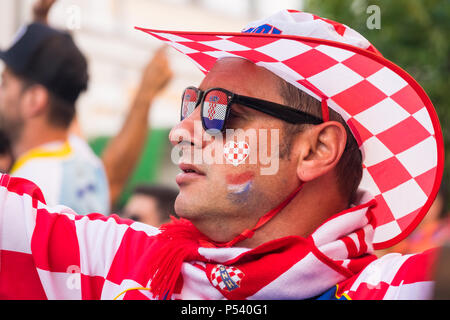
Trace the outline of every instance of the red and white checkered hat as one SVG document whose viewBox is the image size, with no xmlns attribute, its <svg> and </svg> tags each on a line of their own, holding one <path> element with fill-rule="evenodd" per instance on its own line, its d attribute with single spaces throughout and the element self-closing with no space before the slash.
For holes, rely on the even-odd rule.
<svg viewBox="0 0 450 320">
<path fill-rule="evenodd" d="M 380 249 L 392 246 L 404 238 L 419 224 L 431 205 L 439 189 L 444 165 L 444 152 L 442 134 L 438 118 L 431 102 L 421 86 L 405 71 L 385 58 L 358 32 L 342 24 L 307 13 L 293 10 L 283 10 L 268 18 L 249 24 L 241 33 L 193 32 L 167 31 L 137 28 L 165 42 L 188 57 L 206 74 L 220 57 L 242 57 L 266 68 L 322 102 L 324 120 L 328 115 L 328 107 L 339 113 L 346 121 L 357 141 L 363 154 L 363 177 L 359 188 L 370 192 L 378 202 L 373 212 L 377 219 L 374 237 L 374 249 Z"/>
</svg>

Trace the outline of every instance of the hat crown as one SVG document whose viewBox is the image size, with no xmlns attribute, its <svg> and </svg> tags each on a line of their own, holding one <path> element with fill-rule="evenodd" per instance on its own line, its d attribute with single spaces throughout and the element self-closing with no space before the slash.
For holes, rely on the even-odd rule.
<svg viewBox="0 0 450 320">
<path fill-rule="evenodd" d="M 353 29 L 343 24 L 308 13 L 296 10 L 282 10 L 266 18 L 255 21 L 248 24 L 242 29 L 242 33 L 252 33 L 275 34 L 291 35 L 321 39 L 343 43 L 351 45 L 380 54 L 371 43 L 362 35 Z"/>
</svg>

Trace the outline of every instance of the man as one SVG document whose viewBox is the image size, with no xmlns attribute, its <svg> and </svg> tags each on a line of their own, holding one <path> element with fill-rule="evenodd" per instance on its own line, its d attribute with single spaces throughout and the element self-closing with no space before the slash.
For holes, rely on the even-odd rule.
<svg viewBox="0 0 450 320">
<path fill-rule="evenodd" d="M 14 176 L 30 179 L 44 190 L 46 200 L 49 205 L 64 204 L 70 206 L 82 214 L 93 212 L 109 213 L 109 204 L 108 185 L 102 163 L 83 140 L 69 133 L 69 128 L 76 113 L 75 106 L 79 95 L 88 87 L 87 61 L 68 34 L 51 28 L 46 25 L 34 22 L 28 25 L 20 31 L 13 45 L 6 51 L 0 52 L 0 57 L 5 63 L 0 90 L 0 113 L 1 127 L 8 136 L 15 161 L 10 172 Z"/>
<path fill-rule="evenodd" d="M 149 185 L 143 184 L 135 187 L 131 196 L 124 209 L 123 217 L 144 223 L 156 227 L 158 227 L 165 223 L 170 222 L 170 216 L 174 216 L 174 203 L 178 193 L 177 191 L 165 186 Z"/>
<path fill-rule="evenodd" d="M 114 216 L 106 219 L 99 215 L 77 216 L 68 208 L 53 210 L 46 207 L 38 188 L 31 183 L 3 175 L 0 183 L 5 203 L 2 209 L 2 269 L 0 275 L 0 293 L 3 297 L 113 299 L 424 299 L 432 297 L 433 282 L 431 272 L 435 251 L 408 256 L 393 253 L 377 260 L 372 250 L 391 246 L 406 236 L 420 221 L 436 195 L 443 168 L 442 138 L 432 105 L 419 85 L 402 70 L 383 58 L 371 44 L 355 31 L 338 23 L 299 11 L 284 10 L 267 19 L 250 24 L 243 33 L 198 33 L 145 30 L 193 59 L 206 75 L 199 88 L 189 87 L 184 92 L 181 107 L 181 122 L 170 132 L 170 140 L 182 152 L 179 165 L 182 172 L 175 178 L 181 190 L 175 202 L 176 213 L 182 218 L 158 229 Z M 278 171 L 274 174 L 261 174 L 265 162 L 251 160 L 256 152 L 278 150 Z M 278 135 L 280 139 L 260 139 L 255 143 L 245 135 L 225 135 L 235 129 Z M 79 266 L 80 287 L 68 291 L 66 284 L 70 266 Z M 19 210 L 7 209 L 16 202 L 33 209 Z M 65 241 L 56 245 L 55 240 L 64 232 Z M 19 280 L 27 284 L 27 290 L 21 290 Z M 20 259 L 23 270 L 14 269 Z M 26 282 L 21 278 L 27 270 Z"/>
</svg>

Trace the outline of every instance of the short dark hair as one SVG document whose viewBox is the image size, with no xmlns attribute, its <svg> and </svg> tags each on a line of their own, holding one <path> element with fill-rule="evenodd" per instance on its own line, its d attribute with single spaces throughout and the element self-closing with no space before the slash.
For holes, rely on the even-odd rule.
<svg viewBox="0 0 450 320">
<path fill-rule="evenodd" d="M 49 109 L 47 115 L 47 119 L 50 124 L 56 127 L 67 129 L 70 125 L 76 113 L 75 104 L 71 102 L 65 100 L 61 98 L 46 88 L 48 93 L 48 105 Z M 16 75 L 22 82 L 22 91 L 25 91 L 32 86 L 38 84 L 38 83 L 23 76 Z"/>
<path fill-rule="evenodd" d="M 136 186 L 133 190 L 133 195 L 140 194 L 155 198 L 157 202 L 158 210 L 160 215 L 159 217 L 160 221 L 164 221 L 170 219 L 170 216 L 178 217 L 175 213 L 174 206 L 175 201 L 178 194 L 178 191 L 170 187 L 159 185 L 141 184 Z"/>
<path fill-rule="evenodd" d="M 50 37 L 41 43 L 30 61 L 28 61 L 26 71 L 17 73 L 13 69 L 13 73 L 23 80 L 25 89 L 35 84 L 40 84 L 47 88 L 49 95 L 49 108 L 48 119 L 50 124 L 64 128 L 68 128 L 72 121 L 76 113 L 75 104 L 79 94 L 87 89 L 89 77 L 87 69 L 88 67 L 87 60 L 78 48 L 73 42 L 69 34 L 58 35 L 58 34 Z M 56 64 L 51 64 L 52 59 Z"/>
<path fill-rule="evenodd" d="M 330 120 L 340 122 L 344 127 L 347 134 L 347 139 L 345 149 L 336 167 L 336 175 L 342 196 L 348 196 L 348 200 L 349 204 L 354 203 L 356 196 L 356 192 L 362 178 L 362 155 L 359 149 L 357 142 L 345 121 L 338 113 L 329 108 L 329 116 Z M 293 85 L 279 78 L 279 92 L 286 105 L 316 116 L 322 118 L 322 109 L 321 102 L 310 95 L 304 92 Z M 291 144 L 296 134 L 302 132 L 308 125 L 301 124 L 301 125 L 285 123 L 285 144 L 280 151 L 280 156 L 289 156 Z"/>
</svg>

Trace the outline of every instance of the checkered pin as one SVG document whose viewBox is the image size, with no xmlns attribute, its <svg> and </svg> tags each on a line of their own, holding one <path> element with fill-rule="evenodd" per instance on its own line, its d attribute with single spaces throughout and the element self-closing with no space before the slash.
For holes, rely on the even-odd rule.
<svg viewBox="0 0 450 320">
<path fill-rule="evenodd" d="M 228 141 L 224 146 L 224 156 L 227 162 L 228 162 L 234 165 L 234 166 L 238 166 L 239 164 L 243 163 L 248 156 L 250 151 L 249 146 L 245 141 L 236 142 L 232 141 Z"/>
<path fill-rule="evenodd" d="M 211 282 L 214 286 L 220 290 L 224 290 L 229 292 L 240 287 L 241 281 L 245 275 L 242 271 L 232 266 L 217 265 L 212 269 L 211 274 Z"/>
</svg>

